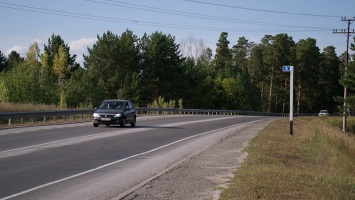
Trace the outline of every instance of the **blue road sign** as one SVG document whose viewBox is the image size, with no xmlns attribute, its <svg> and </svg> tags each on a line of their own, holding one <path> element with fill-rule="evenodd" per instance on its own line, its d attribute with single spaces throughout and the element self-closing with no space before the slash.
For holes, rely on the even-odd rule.
<svg viewBox="0 0 355 200">
<path fill-rule="evenodd" d="M 284 71 L 282 72 L 290 72 L 291 70 L 291 66 L 283 66 L 282 70 Z"/>
</svg>

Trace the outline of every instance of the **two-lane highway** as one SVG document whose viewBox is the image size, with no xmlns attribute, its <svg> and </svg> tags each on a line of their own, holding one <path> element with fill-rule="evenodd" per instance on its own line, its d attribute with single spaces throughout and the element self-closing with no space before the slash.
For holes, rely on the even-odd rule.
<svg viewBox="0 0 355 200">
<path fill-rule="evenodd" d="M 164 170 L 191 155 L 212 144 L 236 130 L 245 128 L 248 124 L 267 119 L 268 117 L 234 116 L 202 116 L 194 115 L 182 116 L 158 116 L 138 117 L 137 122 L 137 127 L 101 126 L 95 128 L 89 123 L 18 128 L 0 130 L 0 199 L 111 199 L 123 194 L 152 177 L 156 176 Z"/>
</svg>

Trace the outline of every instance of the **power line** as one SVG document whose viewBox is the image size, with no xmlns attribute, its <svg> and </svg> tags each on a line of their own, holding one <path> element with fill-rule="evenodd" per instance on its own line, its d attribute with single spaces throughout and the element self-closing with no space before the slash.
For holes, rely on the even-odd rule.
<svg viewBox="0 0 355 200">
<path fill-rule="evenodd" d="M 126 19 L 123 19 L 108 17 L 93 15 L 83 14 L 64 11 L 51 9 L 41 8 L 21 5 L 9 3 L 0 2 L 0 7 L 4 8 L 24 11 L 45 14 L 60 16 L 83 19 L 101 21 L 109 22 L 122 23 L 148 26 L 159 27 L 179 28 L 188 29 L 201 30 L 220 31 L 224 31 L 249 32 L 255 32 L 266 31 L 259 29 L 241 29 L 233 28 L 217 27 L 197 26 L 173 24 L 163 23 L 149 22 Z M 307 27 L 310 29 L 294 30 L 294 32 L 319 31 L 328 31 L 328 29 L 324 29 L 314 28 Z M 285 30 L 271 30 L 273 31 L 286 32 Z M 291 32 L 293 31 L 287 30 Z"/>
<path fill-rule="evenodd" d="M 217 21 L 230 22 L 259 25 L 268 26 L 280 27 L 291 28 L 312 29 L 331 30 L 331 28 L 309 27 L 311 26 L 301 26 L 286 24 L 281 24 L 266 22 L 255 21 L 238 19 L 232 18 L 228 18 L 216 16 L 187 12 L 168 9 L 154 7 L 141 5 L 114 0 L 106 0 L 106 2 L 105 2 L 98 0 L 87 0 L 85 1 L 101 4 L 119 7 L 123 7 L 127 8 L 140 10 L 158 13 L 168 14 L 178 16 L 190 17 L 195 18 L 213 20 Z M 113 3 L 108 3 L 111 2 Z"/>
<path fill-rule="evenodd" d="M 320 17 L 339 18 L 342 16 L 326 15 L 314 14 L 304 13 L 300 13 L 281 11 L 272 10 L 260 9 L 252 8 L 235 6 L 222 4 L 213 3 L 203 2 L 195 0 L 183 0 L 189 2 L 201 4 L 210 5 L 214 6 L 231 8 L 238 9 L 249 10 L 261 12 L 265 12 L 281 14 L 298 15 L 316 17 Z"/>
<path fill-rule="evenodd" d="M 0 2 L 0 4 L 2 4 L 5 6 L 0 6 L 1 7 L 10 9 L 19 10 L 37 13 L 47 14 L 61 16 L 71 17 L 78 18 L 95 20 L 110 21 L 115 21 L 130 22 L 134 22 L 134 20 L 130 20 L 124 19 L 113 18 L 98 16 L 94 15 L 82 14 L 70 12 L 58 10 L 48 9 L 21 5 L 8 3 Z"/>
</svg>

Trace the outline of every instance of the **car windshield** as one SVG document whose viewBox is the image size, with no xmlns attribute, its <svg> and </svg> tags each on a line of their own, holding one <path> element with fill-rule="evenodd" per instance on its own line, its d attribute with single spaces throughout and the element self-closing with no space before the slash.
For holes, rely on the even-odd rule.
<svg viewBox="0 0 355 200">
<path fill-rule="evenodd" d="M 99 107 L 99 109 L 123 109 L 124 107 L 124 102 L 103 102 Z"/>
<path fill-rule="evenodd" d="M 328 113 L 328 111 L 326 110 L 321 110 L 320 113 Z"/>
</svg>

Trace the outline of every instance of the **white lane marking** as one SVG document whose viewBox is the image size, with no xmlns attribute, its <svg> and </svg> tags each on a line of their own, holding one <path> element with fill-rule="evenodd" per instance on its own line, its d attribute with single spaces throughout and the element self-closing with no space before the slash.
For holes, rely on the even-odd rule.
<svg viewBox="0 0 355 200">
<path fill-rule="evenodd" d="M 0 129 L 0 136 L 5 135 L 12 134 L 16 134 L 28 132 L 32 132 L 41 130 L 58 129 L 64 128 L 73 127 L 87 126 L 88 124 L 92 124 L 92 122 L 79 122 L 81 123 L 69 124 L 61 124 L 45 125 L 31 126 L 25 127 L 27 126 L 21 127 L 16 127 L 10 128 Z"/>
<path fill-rule="evenodd" d="M 68 145 L 78 143 L 84 141 L 88 141 L 96 139 L 101 137 L 104 136 L 108 137 L 116 133 L 124 134 L 124 133 L 128 132 L 128 129 L 126 130 L 109 132 L 95 134 L 77 137 L 60 140 L 44 143 L 39 144 L 35 145 L 27 146 L 14 149 L 7 150 L 3 151 L 0 152 L 0 157 L 1 159 L 1 154 L 3 154 L 11 152 L 18 151 L 40 147 L 46 146 L 51 147 L 55 147 L 59 145 L 52 146 L 54 145 L 52 144 L 57 144 L 67 142 L 72 142 L 66 145 Z M 147 130 L 143 128 L 138 130 L 135 131 L 142 131 Z"/>
<path fill-rule="evenodd" d="M 109 163 L 87 171 L 80 173 L 64 178 L 51 182 L 32 188 L 12 195 L 2 198 L 0 200 L 7 200 L 36 190 L 49 186 L 62 182 L 81 176 L 94 172 L 99 170 L 119 163 L 133 158 L 151 153 L 161 149 L 178 143 L 186 140 L 205 135 L 214 132 L 235 127 L 240 125 L 253 123 L 259 121 L 263 121 L 261 120 L 256 120 L 254 121 L 233 125 L 226 127 L 217 129 L 202 133 L 184 138 L 176 141 L 156 148 L 148 151 L 133 155 L 123 159 L 118 160 L 114 162 Z"/>
<path fill-rule="evenodd" d="M 220 118 L 217 118 L 207 119 L 192 121 L 172 123 L 173 124 L 157 125 L 152 127 L 144 128 L 126 129 L 118 131 L 114 131 L 108 132 L 89 135 L 71 138 L 60 140 L 50 142 L 39 144 L 12 149 L 7 150 L 3 151 L 0 151 L 0 158 L 2 158 L 21 155 L 39 150 L 40 146 L 42 151 L 44 147 L 45 148 L 52 148 L 62 146 L 66 146 L 76 144 L 83 142 L 91 141 L 96 139 L 114 136 L 114 135 L 118 135 L 136 132 L 139 132 L 154 129 L 154 127 L 169 127 L 190 124 L 195 123 L 199 123 L 213 121 L 228 119 L 233 118 L 231 117 L 224 117 Z"/>
<path fill-rule="evenodd" d="M 16 134 L 28 132 L 32 132 L 40 130 L 57 129 L 72 127 L 76 127 L 92 125 L 92 121 L 88 122 L 70 123 L 66 124 L 64 122 L 63 124 L 43 125 L 36 126 L 20 127 L 7 128 L 3 129 L 0 128 L 0 136 L 10 134 Z M 176 117 L 183 117 L 183 115 L 170 115 L 168 116 L 139 116 L 137 119 L 137 121 L 151 120 L 157 119 L 171 117 L 169 118 Z"/>
</svg>

